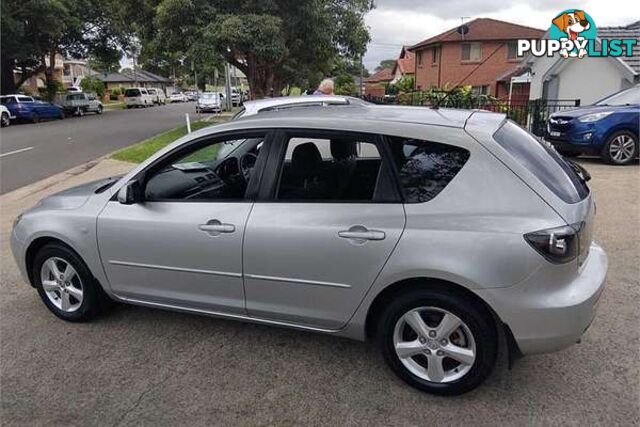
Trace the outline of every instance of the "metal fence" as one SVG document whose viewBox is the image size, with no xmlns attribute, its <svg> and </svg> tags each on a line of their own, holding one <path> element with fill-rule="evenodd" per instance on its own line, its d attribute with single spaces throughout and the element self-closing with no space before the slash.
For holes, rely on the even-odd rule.
<svg viewBox="0 0 640 427">
<path fill-rule="evenodd" d="M 580 107 L 580 99 L 543 99 L 531 100 L 521 99 L 503 100 L 481 95 L 470 98 L 447 98 L 442 107 L 466 109 L 479 109 L 496 112 L 503 113 L 508 117 L 528 129 L 537 136 L 543 136 L 546 122 L 550 114 L 564 110 Z M 411 92 L 395 96 L 375 97 L 363 97 L 368 101 L 379 104 L 422 106 L 428 107 L 432 105 L 432 98 L 425 97 L 424 92 Z"/>
</svg>

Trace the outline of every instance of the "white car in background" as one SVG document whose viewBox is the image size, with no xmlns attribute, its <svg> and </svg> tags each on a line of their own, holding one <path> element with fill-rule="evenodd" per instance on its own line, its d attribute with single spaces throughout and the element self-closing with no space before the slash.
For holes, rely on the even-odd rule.
<svg viewBox="0 0 640 427">
<path fill-rule="evenodd" d="M 214 92 L 203 92 L 198 98 L 196 104 L 196 113 L 205 112 L 221 113 L 222 104 L 221 99 L 218 93 Z"/>
<path fill-rule="evenodd" d="M 188 100 L 187 96 L 184 94 L 180 92 L 175 92 L 170 95 L 169 100 L 171 103 L 180 102 L 187 102 Z"/>
<path fill-rule="evenodd" d="M 1 127 L 5 127 L 10 125 L 10 121 L 11 115 L 9 111 L 4 105 L 0 105 L 0 123 Z"/>
<path fill-rule="evenodd" d="M 141 107 L 148 107 L 153 106 L 154 102 L 153 97 L 146 88 L 138 87 L 136 88 L 130 88 L 126 89 L 124 93 L 126 108 Z"/>
<path fill-rule="evenodd" d="M 162 89 L 154 88 L 153 88 L 146 89 L 152 97 L 154 104 L 161 105 L 165 105 L 167 101 L 167 97 Z"/>
</svg>

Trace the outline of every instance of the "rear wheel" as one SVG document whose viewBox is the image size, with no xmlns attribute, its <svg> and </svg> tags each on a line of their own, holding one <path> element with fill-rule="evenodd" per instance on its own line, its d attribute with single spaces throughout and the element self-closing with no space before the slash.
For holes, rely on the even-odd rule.
<svg viewBox="0 0 640 427">
<path fill-rule="evenodd" d="M 97 110 L 97 114 L 102 114 L 103 112 L 103 106 L 101 105 L 99 105 Z"/>
<path fill-rule="evenodd" d="M 472 390 L 484 381 L 494 368 L 497 356 L 497 334 L 495 325 L 490 315 L 475 302 L 463 296 L 423 288 L 400 295 L 389 304 L 381 317 L 378 329 L 378 336 L 383 354 L 388 364 L 398 376 L 410 385 L 426 392 L 441 395 L 458 395 Z"/>
<path fill-rule="evenodd" d="M 602 156 L 603 160 L 610 164 L 619 165 L 625 165 L 634 161 L 638 155 L 638 137 L 631 132 L 627 131 L 621 131 L 615 133 L 609 137 L 603 149 Z"/>
<path fill-rule="evenodd" d="M 10 119 L 9 115 L 5 112 L 3 112 L 0 119 L 0 126 L 2 127 L 6 127 L 10 125 Z"/>
<path fill-rule="evenodd" d="M 78 107 L 77 109 L 76 107 L 75 116 L 76 114 L 79 118 L 80 117 L 84 116 L 84 109 L 80 107 Z"/>
<path fill-rule="evenodd" d="M 103 309 L 109 306 L 111 301 L 101 288 L 81 258 L 73 251 L 64 245 L 56 243 L 52 243 L 44 246 L 36 255 L 32 267 L 32 276 L 41 299 L 50 311 L 61 319 L 74 322 L 90 320 Z"/>
</svg>

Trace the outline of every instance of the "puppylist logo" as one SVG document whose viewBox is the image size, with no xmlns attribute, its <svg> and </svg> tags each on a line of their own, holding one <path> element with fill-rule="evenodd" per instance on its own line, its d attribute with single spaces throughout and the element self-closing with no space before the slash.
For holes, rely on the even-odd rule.
<svg viewBox="0 0 640 427">
<path fill-rule="evenodd" d="M 518 40 L 517 53 L 519 57 L 529 54 L 538 57 L 546 56 L 551 57 L 558 53 L 565 58 L 577 58 L 581 59 L 585 56 L 596 57 L 609 57 L 632 56 L 633 47 L 638 43 L 638 39 L 604 39 L 596 41 L 597 33 L 595 22 L 585 11 L 577 9 L 567 9 L 553 18 L 549 33 L 549 39 L 534 40 L 522 39 Z"/>
</svg>

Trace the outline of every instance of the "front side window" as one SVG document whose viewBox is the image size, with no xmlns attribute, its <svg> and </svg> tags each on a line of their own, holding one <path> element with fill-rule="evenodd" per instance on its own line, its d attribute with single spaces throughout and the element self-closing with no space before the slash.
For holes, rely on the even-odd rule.
<svg viewBox="0 0 640 427">
<path fill-rule="evenodd" d="M 466 149 L 450 145 L 417 139 L 398 137 L 388 137 L 391 150 L 398 172 L 401 185 L 406 203 L 420 203 L 429 201 L 438 195 L 453 179 L 463 167 L 469 158 L 470 154 Z"/>
<path fill-rule="evenodd" d="M 324 201 L 342 201 L 363 202 L 377 200 L 376 191 L 380 187 L 382 162 L 376 143 L 367 137 L 345 135 L 326 137 L 322 135 L 314 136 L 292 136 L 288 140 L 276 196 L 277 200 Z"/>
<path fill-rule="evenodd" d="M 18 99 L 18 102 L 23 103 L 27 103 L 34 102 L 34 100 L 32 97 L 20 96 L 16 99 Z"/>
<path fill-rule="evenodd" d="M 144 193 L 146 201 L 180 201 L 205 200 L 209 201 L 222 200 L 232 201 L 244 199 L 247 187 L 253 176 L 253 171 L 264 144 L 265 135 L 259 135 L 250 137 L 219 140 L 182 153 L 169 159 L 158 167 L 147 180 Z"/>
<path fill-rule="evenodd" d="M 140 91 L 137 89 L 127 89 L 125 92 L 125 97 L 136 97 L 140 96 Z"/>
<path fill-rule="evenodd" d="M 8 96 L 6 97 L 4 97 L 0 98 L 0 102 L 4 105 L 9 105 L 14 104 L 16 103 L 16 99 L 14 97 Z"/>
<path fill-rule="evenodd" d="M 481 43 L 465 43 L 461 45 L 461 61 L 480 61 L 482 56 L 481 47 Z"/>
<path fill-rule="evenodd" d="M 567 203 L 575 203 L 585 198 L 589 191 L 586 185 L 567 162 L 547 143 L 538 139 L 511 121 L 507 121 L 494 135 L 494 139 L 524 167 L 536 176 L 539 180 L 559 197 Z"/>
</svg>

